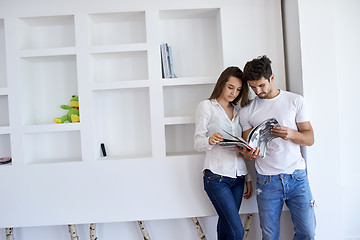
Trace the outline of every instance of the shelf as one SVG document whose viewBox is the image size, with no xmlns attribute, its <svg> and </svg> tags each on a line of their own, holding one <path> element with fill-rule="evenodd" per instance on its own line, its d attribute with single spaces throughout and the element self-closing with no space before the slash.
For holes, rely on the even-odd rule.
<svg viewBox="0 0 360 240">
<path fill-rule="evenodd" d="M 68 15 L 70 16 L 55 16 L 33 17 L 19 18 L 19 49 L 39 49 L 54 48 L 75 47 L 75 37 L 74 16 Z"/>
<path fill-rule="evenodd" d="M 217 80 L 217 77 L 215 76 L 211 76 L 213 77 L 197 77 L 179 78 L 163 79 L 162 84 L 164 86 L 168 86 L 185 85 L 189 85 L 208 84 L 215 84 Z"/>
<path fill-rule="evenodd" d="M 182 117 L 169 117 L 165 118 L 164 124 L 166 125 L 170 125 L 185 124 L 191 124 L 195 122 L 194 116 L 189 116 L 185 117 L 186 116 Z"/>
<path fill-rule="evenodd" d="M 1 134 L 1 129 L 0 131 L 0 158 L 6 157 L 10 157 L 12 156 L 11 153 L 10 136 L 10 134 Z M 0 167 L 2 166 L 0 163 Z"/>
<path fill-rule="evenodd" d="M 100 153 L 100 157 L 96 159 L 99 161 L 113 161 L 129 159 L 147 159 L 151 160 L 150 158 L 152 157 L 151 154 L 140 154 L 134 155 L 136 154 L 126 155 L 119 155 L 117 156 L 115 155 L 103 157 L 102 154 L 103 153 Z"/>
<path fill-rule="evenodd" d="M 166 125 L 165 127 L 166 149 L 166 156 L 172 156 L 177 155 L 175 156 L 184 155 L 189 155 L 196 154 L 196 151 L 194 149 L 194 142 L 193 137 L 194 139 L 195 124 L 180 124 L 178 125 Z"/>
<path fill-rule="evenodd" d="M 117 89 L 136 88 L 140 88 L 149 87 L 149 80 L 138 80 L 134 81 L 130 81 L 112 82 L 97 82 L 92 84 L 92 88 L 90 88 L 94 91 L 111 90 Z"/>
<path fill-rule="evenodd" d="M 89 37 L 91 46 L 102 45 L 113 45 L 135 43 L 146 43 L 146 34 L 145 13 L 143 10 L 138 12 L 105 13 L 93 14 L 89 14 Z"/>
<path fill-rule="evenodd" d="M 89 52 L 92 54 L 101 53 L 105 53 L 124 52 L 130 52 L 141 51 L 145 51 L 149 48 L 148 47 L 146 43 L 135 43 L 134 44 L 130 44 L 112 45 L 89 46 Z"/>
<path fill-rule="evenodd" d="M 0 95 L 0 126 L 9 126 L 9 111 L 8 100 L 8 96 L 6 95 Z"/>
<path fill-rule="evenodd" d="M 5 39 L 4 24 L 4 20 L 2 19 L 0 19 L 0 89 L 2 88 L 6 88 L 7 86 L 6 67 L 6 63 L 5 58 L 6 60 L 5 51 Z"/>
<path fill-rule="evenodd" d="M 10 132 L 10 127 L 8 126 L 0 126 L 0 134 L 9 134 Z"/>
<path fill-rule="evenodd" d="M 20 53 L 20 57 L 26 58 L 27 57 L 40 57 L 53 56 L 70 55 L 74 55 L 75 53 L 75 47 L 68 47 L 66 48 L 57 48 L 39 49 L 31 49 L 21 50 Z"/>
<path fill-rule="evenodd" d="M 122 81 L 139 80 L 148 79 L 148 70 L 147 51 L 137 51 L 135 52 L 129 52 L 107 53 L 91 54 L 90 66 L 91 70 L 91 76 L 92 82 L 115 82 Z"/>
<path fill-rule="evenodd" d="M 28 133 L 24 134 L 24 160 L 25 164 L 44 163 L 72 162 L 81 162 L 81 148 L 80 131 L 65 131 L 63 132 L 35 133 Z"/>
<path fill-rule="evenodd" d="M 175 86 L 164 86 L 164 113 L 165 117 L 176 117 L 191 116 L 195 116 L 196 107 L 201 101 L 209 98 L 214 88 L 214 84 L 203 84 L 199 85 L 195 85 Z"/>
<path fill-rule="evenodd" d="M 0 88 L 0 96 L 7 95 L 8 95 L 8 88 Z"/>
<path fill-rule="evenodd" d="M 65 115 L 68 111 L 60 108 L 61 105 L 70 105 L 70 100 L 72 95 L 77 94 L 78 90 L 77 83 L 77 73 L 76 58 L 74 55 L 67 56 L 37 57 L 25 58 L 20 59 L 20 71 L 22 99 L 22 109 L 23 125 L 33 125 L 54 123 L 53 119 Z"/>
<path fill-rule="evenodd" d="M 159 12 L 160 43 L 168 43 L 172 48 L 173 61 L 174 71 L 177 77 L 199 77 L 216 76 L 222 71 L 223 67 L 222 42 L 221 38 L 222 34 L 221 30 L 220 9 L 196 9 L 194 10 L 164 10 Z"/>
<path fill-rule="evenodd" d="M 152 156 L 151 130 L 151 126 L 149 92 L 149 88 L 136 88 L 134 89 L 124 89 L 97 91 L 93 93 L 93 114 L 93 118 L 95 129 L 95 140 L 96 158 L 100 158 L 100 144 L 104 142 L 107 154 L 111 158 L 126 158 L 142 156 Z"/>
<path fill-rule="evenodd" d="M 40 133 L 53 132 L 72 131 L 79 131 L 80 129 L 80 123 L 70 123 L 66 122 L 66 123 L 59 124 L 55 123 L 51 124 L 35 125 L 31 125 L 25 126 L 23 127 L 24 131 L 24 133 Z"/>
</svg>

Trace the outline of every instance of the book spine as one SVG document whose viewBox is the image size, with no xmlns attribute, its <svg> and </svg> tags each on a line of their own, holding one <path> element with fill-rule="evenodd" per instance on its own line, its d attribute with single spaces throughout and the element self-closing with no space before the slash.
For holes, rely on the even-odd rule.
<svg viewBox="0 0 360 240">
<path fill-rule="evenodd" d="M 171 46 L 168 46 L 169 59 L 170 73 L 171 78 L 175 78 L 175 76 L 173 64 L 172 48 Z"/>
</svg>

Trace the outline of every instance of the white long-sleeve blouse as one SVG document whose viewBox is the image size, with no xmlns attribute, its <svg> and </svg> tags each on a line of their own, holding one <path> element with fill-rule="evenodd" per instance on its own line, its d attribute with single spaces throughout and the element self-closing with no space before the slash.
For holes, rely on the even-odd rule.
<svg viewBox="0 0 360 240">
<path fill-rule="evenodd" d="M 244 175 L 246 176 L 247 181 L 251 180 L 248 174 L 247 168 L 244 160 L 237 150 L 227 147 L 209 144 L 209 138 L 214 132 L 218 132 L 225 138 L 232 138 L 222 130 L 224 130 L 235 136 L 241 136 L 242 130 L 239 119 L 239 110 L 235 105 L 234 107 L 233 118 L 230 120 L 225 111 L 215 99 L 210 100 L 205 100 L 199 103 L 197 107 L 195 119 L 194 147 L 196 151 L 204 151 L 205 153 L 204 169 L 210 169 L 213 173 L 233 178 Z"/>
</svg>

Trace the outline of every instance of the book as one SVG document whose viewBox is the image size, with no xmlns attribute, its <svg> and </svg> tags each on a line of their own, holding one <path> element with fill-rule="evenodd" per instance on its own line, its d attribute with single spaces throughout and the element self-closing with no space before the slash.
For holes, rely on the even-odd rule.
<svg viewBox="0 0 360 240">
<path fill-rule="evenodd" d="M 172 47 L 166 43 L 164 43 L 160 45 L 160 51 L 162 67 L 162 77 L 165 78 L 176 78 L 176 76 L 174 72 L 174 67 L 172 53 Z"/>
<path fill-rule="evenodd" d="M 219 143 L 220 146 L 233 147 L 235 146 L 247 148 L 249 151 L 258 147 L 260 148 L 260 157 L 263 158 L 266 156 L 266 150 L 268 145 L 271 140 L 278 137 L 278 136 L 271 134 L 271 129 L 275 126 L 281 126 L 275 118 L 269 118 L 262 122 L 256 126 L 250 131 L 246 141 L 243 138 L 234 136 L 227 131 L 223 130 L 226 134 L 232 137 L 232 139 L 223 138 L 225 140 Z"/>
</svg>

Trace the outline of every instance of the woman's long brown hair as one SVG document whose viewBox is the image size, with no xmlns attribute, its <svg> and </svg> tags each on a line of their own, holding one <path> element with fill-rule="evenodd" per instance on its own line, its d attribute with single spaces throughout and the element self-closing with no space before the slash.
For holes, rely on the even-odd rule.
<svg viewBox="0 0 360 240">
<path fill-rule="evenodd" d="M 230 77 L 235 77 L 240 79 L 242 83 L 242 87 L 240 92 L 238 96 L 231 102 L 235 105 L 237 104 L 240 99 L 241 99 L 240 106 L 242 107 L 246 106 L 249 102 L 249 88 L 247 82 L 243 79 L 242 75 L 242 71 L 237 67 L 233 66 L 226 68 L 221 74 L 218 79 L 213 91 L 209 99 L 209 100 L 214 99 L 216 99 L 221 96 L 221 94 L 226 83 Z"/>
</svg>

